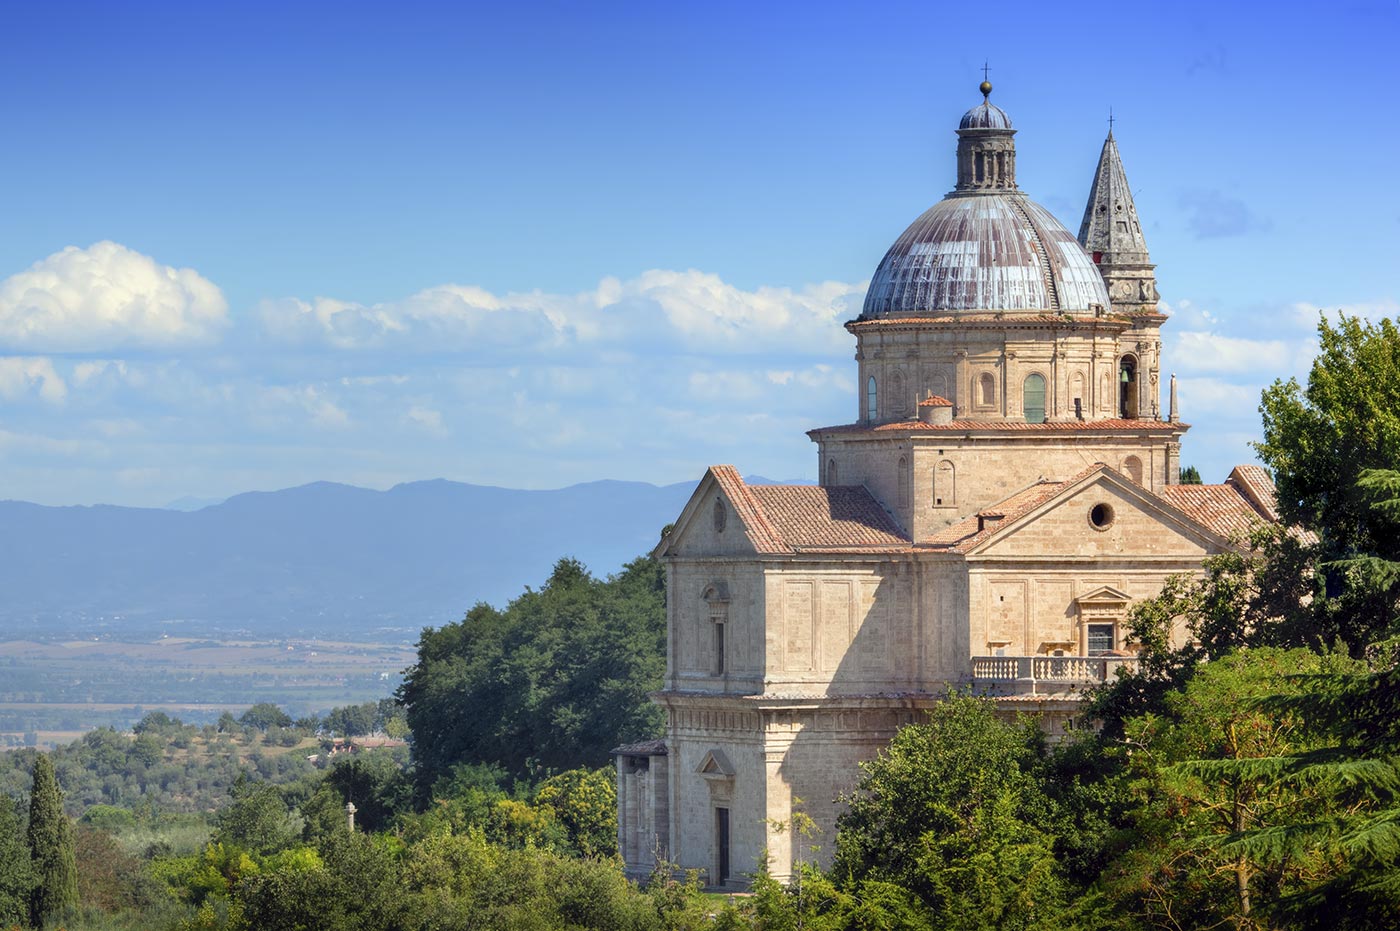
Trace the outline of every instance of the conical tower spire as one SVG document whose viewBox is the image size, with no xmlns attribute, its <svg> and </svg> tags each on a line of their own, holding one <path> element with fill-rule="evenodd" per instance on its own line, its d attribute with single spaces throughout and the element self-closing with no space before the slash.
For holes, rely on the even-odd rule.
<svg viewBox="0 0 1400 931">
<path fill-rule="evenodd" d="M 1103 146 L 1078 236 L 1085 250 L 1113 261 L 1128 259 L 1145 263 L 1149 261 L 1148 252 L 1116 142 L 1111 129 Z"/>
<path fill-rule="evenodd" d="M 1079 241 L 1099 267 L 1115 311 L 1133 316 L 1156 313 L 1157 294 L 1153 268 L 1115 138 L 1111 127 L 1102 149 L 1078 236 Z"/>
</svg>

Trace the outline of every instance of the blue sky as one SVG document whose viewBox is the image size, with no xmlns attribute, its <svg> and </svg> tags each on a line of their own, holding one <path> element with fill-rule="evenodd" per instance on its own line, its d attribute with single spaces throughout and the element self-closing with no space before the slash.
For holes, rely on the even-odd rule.
<svg viewBox="0 0 1400 931">
<path fill-rule="evenodd" d="M 852 339 L 839 325 L 856 312 L 869 274 L 901 229 L 952 186 L 954 128 L 990 60 L 996 100 L 1017 123 L 1020 185 L 1076 230 L 1110 108 L 1171 319 L 1164 332 L 1168 367 L 1181 375 L 1183 417 L 1194 424 L 1182 456 L 1215 482 L 1250 453 L 1259 389 L 1276 377 L 1306 373 L 1318 309 L 1396 316 L 1400 187 L 1389 164 L 1400 143 L 1393 102 L 1400 4 L 1225 4 L 707 4 L 11 3 L 0 6 L 0 121 L 0 496 L 50 503 L 151 504 L 329 479 L 377 487 L 430 476 L 521 487 L 552 487 L 604 477 L 666 482 L 694 479 L 712 461 L 779 478 L 812 477 L 816 459 L 805 429 L 852 419 L 856 409 Z"/>
</svg>

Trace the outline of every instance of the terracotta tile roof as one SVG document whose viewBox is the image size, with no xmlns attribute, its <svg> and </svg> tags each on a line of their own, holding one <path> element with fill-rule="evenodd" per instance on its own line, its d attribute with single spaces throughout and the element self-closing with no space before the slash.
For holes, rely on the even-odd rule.
<svg viewBox="0 0 1400 931">
<path fill-rule="evenodd" d="M 616 755 L 649 756 L 667 755 L 668 751 L 664 739 L 652 739 L 623 745 L 612 749 L 609 753 Z"/>
<path fill-rule="evenodd" d="M 982 542 L 998 530 L 1054 497 L 1068 485 L 1102 468 L 1103 464 L 1097 464 L 1070 482 L 1043 480 L 1010 496 L 978 514 L 973 514 L 941 530 L 927 541 L 927 546 L 952 552 L 966 552 Z M 1001 519 L 993 521 L 978 520 L 992 513 L 1001 513 Z"/>
<path fill-rule="evenodd" d="M 1247 535 L 1256 526 L 1275 519 L 1273 515 L 1257 506 L 1241 486 L 1233 481 L 1218 485 L 1171 485 L 1164 488 L 1160 496 L 1182 511 L 1193 520 L 1224 537 Z"/>
<path fill-rule="evenodd" d="M 921 421 L 905 421 L 883 424 L 872 427 L 864 424 L 848 424 L 813 429 L 808 433 L 875 433 L 905 431 L 963 433 L 972 432 L 1003 432 L 1056 434 L 1063 433 L 1127 430 L 1138 432 L 1177 432 L 1186 430 L 1190 425 L 1184 423 L 1153 420 L 1105 419 L 1093 421 L 1080 421 L 1033 423 L 1014 421 L 984 421 L 956 420 L 946 423 L 928 423 Z"/>
<path fill-rule="evenodd" d="M 1236 465 L 1227 479 L 1227 484 L 1235 485 L 1248 497 L 1253 505 L 1273 521 L 1279 521 L 1277 509 L 1277 490 L 1269 472 L 1260 465 Z"/>
<path fill-rule="evenodd" d="M 785 549 L 772 525 L 768 521 L 761 507 L 751 494 L 751 486 L 746 485 L 738 471 L 731 465 L 715 465 L 709 470 L 726 495 L 733 504 L 750 541 L 759 552 L 773 552 Z"/>
<path fill-rule="evenodd" d="M 791 550 L 881 547 L 907 548 L 908 541 L 892 518 L 864 486 L 831 486 L 763 485 L 747 487 L 748 494 L 758 501 L 778 540 Z"/>
<path fill-rule="evenodd" d="M 918 407 L 952 407 L 954 403 L 950 400 L 941 396 L 931 395 L 919 402 Z"/>
</svg>

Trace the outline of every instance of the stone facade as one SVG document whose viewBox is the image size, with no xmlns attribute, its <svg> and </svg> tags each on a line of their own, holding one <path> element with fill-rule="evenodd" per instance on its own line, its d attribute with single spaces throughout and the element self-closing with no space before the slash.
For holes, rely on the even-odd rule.
<svg viewBox="0 0 1400 931">
<path fill-rule="evenodd" d="M 1238 545 L 1236 534 L 1274 516 L 1267 474 L 1242 466 L 1222 486 L 1179 486 L 1178 449 L 1187 426 L 1159 411 L 1161 347 L 1154 278 L 1114 143 L 1105 145 L 1081 236 L 1106 247 L 1089 251 L 1016 189 L 1011 120 L 986 100 L 962 119 L 958 187 L 899 238 L 876 272 L 862 317 L 846 325 L 856 340 L 860 395 L 854 423 L 812 430 L 821 475 L 818 486 L 749 486 L 729 465 L 710 468 L 656 554 L 668 563 L 667 674 L 657 700 L 668 714 L 665 739 L 618 748 L 619 840 L 629 873 L 644 875 L 661 859 L 704 871 L 712 887 L 742 888 L 766 850 L 773 875 L 787 878 L 798 858 L 829 856 L 843 794 L 857 784 L 860 766 L 951 688 L 972 688 L 1012 709 L 1037 713 L 1051 734 L 1069 724 L 1084 689 L 1134 661 L 1124 622 L 1131 603 L 1155 595 L 1171 574 L 1198 572 L 1204 557 Z M 798 807 L 815 822 L 815 837 L 794 837 L 791 825 Z M 1094 219 L 1131 216 L 1126 238 Z M 1120 304 L 1112 300 L 1126 274 L 1140 284 Z"/>
</svg>

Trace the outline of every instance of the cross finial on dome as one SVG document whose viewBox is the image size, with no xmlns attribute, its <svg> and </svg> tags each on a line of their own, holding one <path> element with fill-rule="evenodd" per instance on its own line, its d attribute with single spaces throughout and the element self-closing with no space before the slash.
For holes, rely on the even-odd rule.
<svg viewBox="0 0 1400 931">
<path fill-rule="evenodd" d="M 984 60 L 983 72 L 984 74 L 984 79 L 979 88 L 980 92 L 984 95 L 984 100 L 988 99 L 992 90 L 992 86 L 988 79 L 990 69 L 988 62 Z"/>
</svg>

